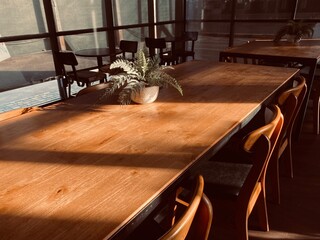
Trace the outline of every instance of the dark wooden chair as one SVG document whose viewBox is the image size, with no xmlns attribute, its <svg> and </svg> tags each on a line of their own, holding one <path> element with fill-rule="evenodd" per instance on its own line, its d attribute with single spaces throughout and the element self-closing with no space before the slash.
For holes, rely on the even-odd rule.
<svg viewBox="0 0 320 240">
<path fill-rule="evenodd" d="M 192 57 L 193 61 L 195 58 L 195 52 L 194 48 L 195 44 L 195 40 L 196 42 L 198 38 L 198 32 L 185 32 L 182 38 L 183 38 L 184 43 L 184 47 L 183 51 L 178 51 L 178 53 L 177 53 L 184 63 L 184 61 L 186 61 L 188 57 Z"/>
<path fill-rule="evenodd" d="M 120 45 L 119 47 L 122 52 L 122 57 L 126 59 L 131 60 L 133 61 L 135 58 L 135 54 L 137 53 L 138 43 L 137 41 L 122 40 L 120 41 Z M 127 57 L 127 53 L 131 54 L 131 58 L 129 58 Z"/>
<path fill-rule="evenodd" d="M 246 57 L 241 57 L 231 54 L 227 52 L 220 52 L 220 59 L 219 61 L 223 62 L 236 63 L 251 64 L 255 65 L 260 64 L 260 60 L 258 59 Z"/>
<path fill-rule="evenodd" d="M 315 75 L 314 76 L 313 85 L 311 89 L 310 90 L 310 100 L 312 100 L 313 121 L 313 130 L 315 134 L 319 135 L 320 133 L 320 63 L 318 63 L 316 67 Z M 305 77 L 307 78 L 308 77 L 310 68 L 304 66 L 300 64 L 299 63 L 296 67 L 300 68 L 300 74 Z"/>
<path fill-rule="evenodd" d="M 137 54 L 138 42 L 136 41 L 122 40 L 120 41 L 120 45 L 119 47 L 121 51 L 122 57 L 130 61 L 134 61 L 135 57 L 136 52 Z M 117 72 L 117 70 L 111 70 L 110 68 L 110 64 L 106 64 L 100 68 L 100 72 L 101 71 L 107 74 L 116 74 Z M 131 54 L 131 56 L 129 59 L 128 54 Z"/>
<path fill-rule="evenodd" d="M 85 86 L 89 87 L 94 82 L 98 81 L 101 83 L 105 81 L 106 76 L 103 72 L 99 71 L 94 71 L 87 69 L 79 70 L 75 69 L 78 64 L 78 62 L 74 53 L 73 52 L 69 52 L 65 51 L 67 52 L 60 52 L 56 53 L 58 57 L 58 58 L 65 81 L 65 87 L 68 88 L 68 97 L 72 96 L 71 95 L 71 85 L 75 82 L 76 82 L 78 86 L 82 87 Z M 70 71 L 67 71 L 66 65 L 70 68 Z"/>
<path fill-rule="evenodd" d="M 302 75 L 293 81 L 293 86 L 281 93 L 277 101 L 280 108 L 284 116 L 284 125 L 275 150 L 273 157 L 275 160 L 271 160 L 270 167 L 274 169 L 271 179 L 277 181 L 269 188 L 275 190 L 276 195 L 276 202 L 280 203 L 280 194 L 279 171 L 279 161 L 281 157 L 286 167 L 287 172 L 290 177 L 293 177 L 293 171 L 292 148 L 292 135 L 295 121 L 300 110 L 302 104 L 306 95 L 307 87 L 305 78 Z"/>
<path fill-rule="evenodd" d="M 146 37 L 145 40 L 146 47 L 149 48 L 149 53 L 151 57 L 155 56 L 157 49 L 159 52 L 159 56 L 161 60 L 161 64 L 173 65 L 178 63 L 178 56 L 171 51 L 167 51 L 166 48 L 166 43 L 165 38 L 152 38 Z"/>
<path fill-rule="evenodd" d="M 282 130 L 277 143 L 273 152 L 270 162 L 267 176 L 267 180 L 268 196 L 270 200 L 280 205 L 280 160 L 282 160 L 284 164 L 287 175 L 293 178 L 293 171 L 292 148 L 292 136 L 294 124 L 299 111 L 306 94 L 307 89 L 305 77 L 300 76 L 293 81 L 293 86 L 286 90 L 281 93 L 277 100 L 279 106 L 284 116 L 284 122 Z"/>
<path fill-rule="evenodd" d="M 268 164 L 273 150 L 276 144 L 283 125 L 283 116 L 279 107 L 274 105 L 269 109 L 268 107 L 265 112 L 271 112 L 271 119 L 264 125 L 251 132 L 243 139 L 242 150 L 244 154 L 240 156 L 236 150 L 233 158 L 237 159 L 241 156 L 245 157 L 245 161 L 224 161 L 224 159 L 212 161 L 206 161 L 200 164 L 198 169 L 198 173 L 203 175 L 205 180 L 205 192 L 211 201 L 215 202 L 214 212 L 216 221 L 213 222 L 213 230 L 215 234 L 221 236 L 224 240 L 223 236 L 228 233 L 233 235 L 231 239 L 248 240 L 248 219 L 254 209 L 257 214 L 259 228 L 265 231 L 269 230 L 266 200 L 265 178 Z"/>
</svg>

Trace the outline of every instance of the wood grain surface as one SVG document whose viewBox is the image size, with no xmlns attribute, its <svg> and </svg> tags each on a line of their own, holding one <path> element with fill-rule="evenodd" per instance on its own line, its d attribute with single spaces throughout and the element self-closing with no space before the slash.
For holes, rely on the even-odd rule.
<svg viewBox="0 0 320 240">
<path fill-rule="evenodd" d="M 280 41 L 279 43 L 275 43 L 271 40 L 258 40 L 247 43 L 239 46 L 233 47 L 224 51 L 230 53 L 237 53 L 257 55 L 267 56 L 284 57 L 300 58 L 311 59 L 320 59 L 320 39 L 305 39 L 296 44 L 290 43 L 286 41 Z"/>
</svg>

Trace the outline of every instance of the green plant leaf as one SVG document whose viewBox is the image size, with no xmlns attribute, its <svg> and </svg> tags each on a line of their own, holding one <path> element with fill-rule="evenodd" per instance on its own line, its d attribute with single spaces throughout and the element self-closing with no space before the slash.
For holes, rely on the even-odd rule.
<svg viewBox="0 0 320 240">
<path fill-rule="evenodd" d="M 146 57 L 145 51 L 139 50 L 137 54 L 137 58 L 133 63 L 127 60 L 122 58 L 116 60 L 110 65 L 110 69 L 120 68 L 123 71 L 115 75 L 110 75 L 110 87 L 106 89 L 106 95 L 113 95 L 118 88 L 119 94 L 118 102 L 123 105 L 130 104 L 131 100 L 131 94 L 135 94 L 148 85 L 153 86 L 167 87 L 169 86 L 173 87 L 178 90 L 181 95 L 183 95 L 182 89 L 178 81 L 162 70 L 169 69 L 174 69 L 170 66 L 160 66 L 160 58 L 157 54 L 154 58 Z"/>
</svg>

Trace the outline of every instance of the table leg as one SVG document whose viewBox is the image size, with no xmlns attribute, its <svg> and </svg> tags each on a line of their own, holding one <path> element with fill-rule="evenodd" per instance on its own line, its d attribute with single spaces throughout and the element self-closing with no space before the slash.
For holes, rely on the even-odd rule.
<svg viewBox="0 0 320 240">
<path fill-rule="evenodd" d="M 97 61 L 99 70 L 103 65 L 103 63 L 102 56 L 97 56 Z"/>
<path fill-rule="evenodd" d="M 310 94 L 312 90 L 313 82 L 317 64 L 317 61 L 314 61 L 309 65 L 310 67 L 308 75 L 306 80 L 307 82 L 307 90 L 306 95 L 301 106 L 300 112 L 299 113 L 297 117 L 296 124 L 296 128 L 294 134 L 295 139 L 298 140 L 302 130 L 303 124 L 307 109 L 308 102 L 310 97 Z"/>
</svg>

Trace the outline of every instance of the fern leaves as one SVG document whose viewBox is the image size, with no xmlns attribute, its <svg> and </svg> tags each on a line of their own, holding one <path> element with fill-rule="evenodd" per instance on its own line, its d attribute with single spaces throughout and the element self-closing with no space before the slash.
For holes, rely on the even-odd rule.
<svg viewBox="0 0 320 240">
<path fill-rule="evenodd" d="M 116 90 L 119 90 L 119 95 L 118 102 L 125 105 L 130 104 L 131 100 L 131 94 L 137 94 L 140 90 L 146 86 L 157 86 L 166 87 L 171 86 L 178 90 L 181 95 L 183 95 L 182 89 L 179 83 L 175 79 L 165 72 L 162 71 L 168 68 L 173 69 L 172 67 L 160 65 L 160 59 L 158 55 L 152 58 L 146 57 L 146 56 L 143 50 L 139 50 L 137 54 L 137 58 L 133 63 L 127 60 L 122 58 L 116 60 L 110 65 L 110 69 L 115 69 L 117 68 L 122 70 L 122 72 L 116 75 L 112 75 L 110 80 L 111 84 L 110 88 L 106 89 L 106 95 L 110 95 L 114 94 Z"/>
</svg>

